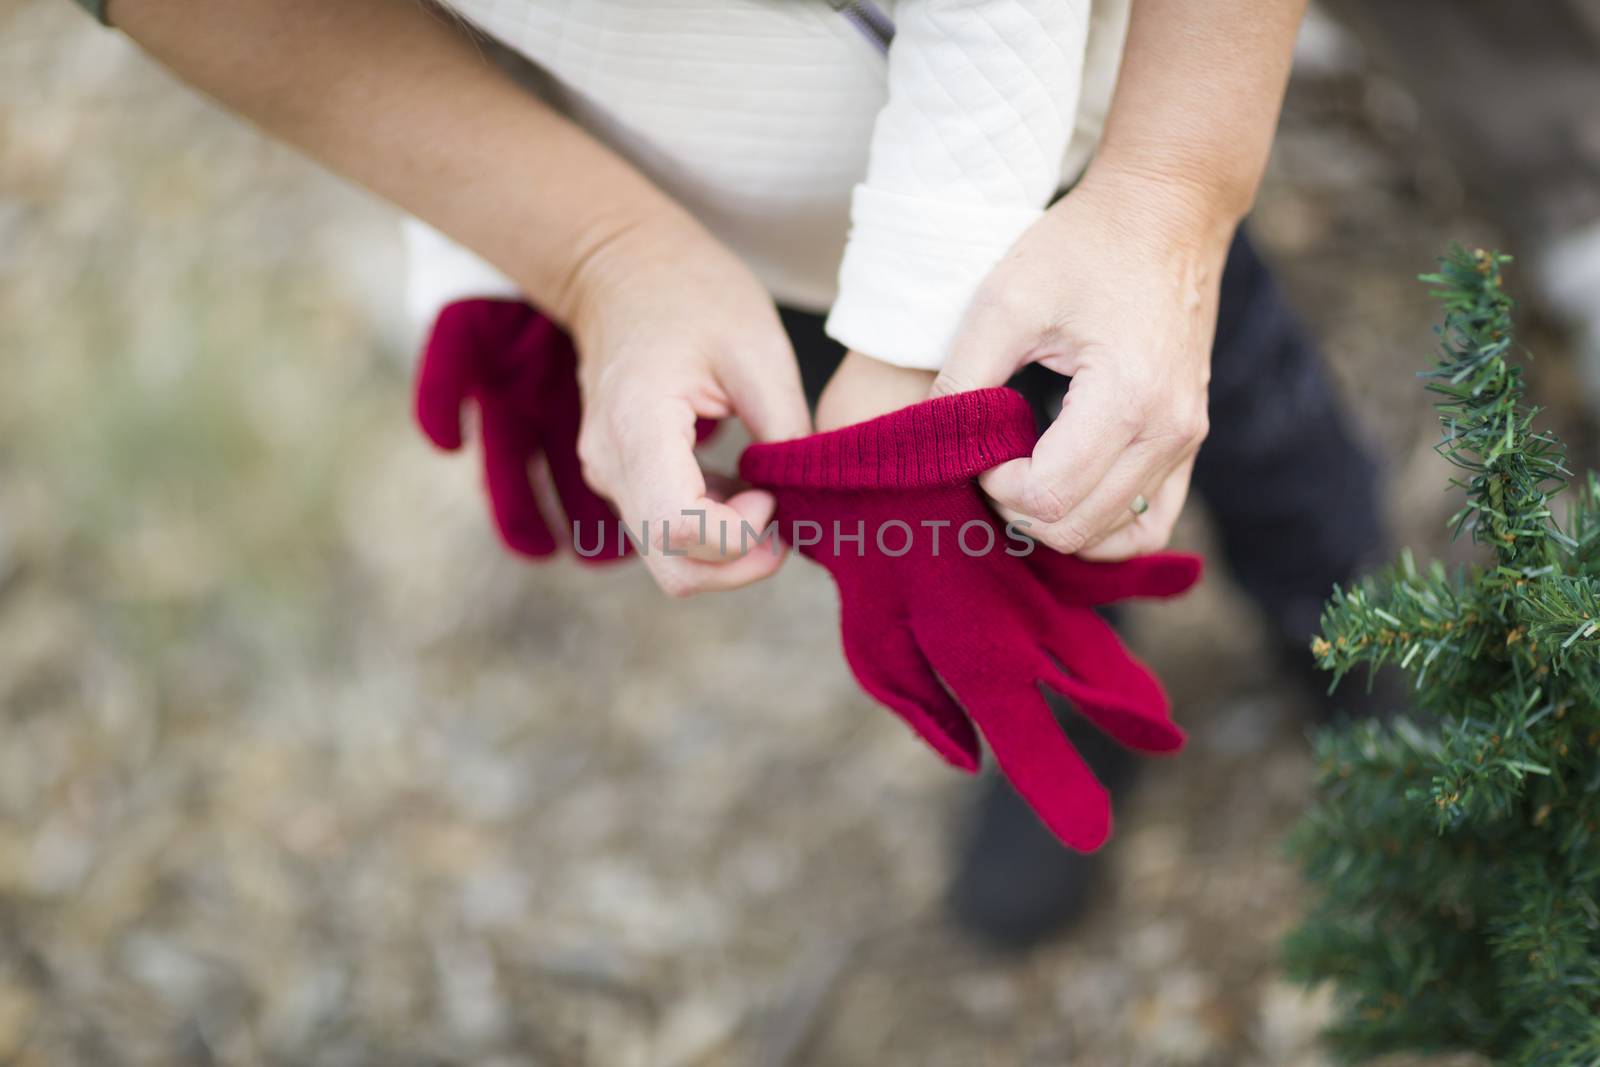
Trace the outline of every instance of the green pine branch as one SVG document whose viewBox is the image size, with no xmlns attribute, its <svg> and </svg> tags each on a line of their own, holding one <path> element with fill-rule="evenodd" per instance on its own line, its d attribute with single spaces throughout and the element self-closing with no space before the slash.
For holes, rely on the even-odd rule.
<svg viewBox="0 0 1600 1067">
<path fill-rule="evenodd" d="M 1344 1010 L 1328 1036 L 1330 1047 L 1349 1060 L 1392 1051 L 1467 1048 L 1516 1067 L 1600 1066 L 1600 601 L 1600 480 L 1592 474 L 1569 490 L 1562 522 L 1553 505 L 1569 481 L 1561 442 L 1537 428 L 1513 345 L 1512 302 L 1504 288 L 1505 255 L 1457 250 L 1427 280 L 1445 308 L 1437 360 L 1421 378 L 1439 399 L 1440 451 L 1456 468 L 1465 505 L 1450 521 L 1489 551 L 1485 562 L 1451 571 L 1436 563 L 1420 569 L 1409 552 L 1377 577 L 1332 594 L 1311 652 L 1336 684 L 1355 669 L 1397 668 L 1411 681 L 1412 717 L 1330 730 L 1317 740 L 1317 800 L 1290 842 L 1314 893 L 1306 917 L 1285 944 L 1289 972 L 1306 981 L 1334 981 Z"/>
<path fill-rule="evenodd" d="M 1474 539 L 1492 545 L 1502 565 L 1517 567 L 1546 563 L 1550 515 L 1547 499 L 1564 485 L 1567 476 L 1563 446 L 1552 436 L 1531 429 L 1538 410 L 1525 405 L 1522 369 L 1506 359 L 1512 344 L 1511 299 L 1503 287 L 1502 269 L 1511 257 L 1480 250 L 1470 254 L 1458 247 L 1443 261 L 1439 272 L 1420 279 L 1437 287 L 1431 292 L 1446 307 L 1437 366 L 1422 375 L 1429 390 L 1443 397 L 1437 406 L 1444 433 L 1437 450 L 1467 474 L 1465 480 L 1454 482 L 1466 490 L 1467 504 L 1453 521 L 1458 529 L 1469 529 Z"/>
</svg>

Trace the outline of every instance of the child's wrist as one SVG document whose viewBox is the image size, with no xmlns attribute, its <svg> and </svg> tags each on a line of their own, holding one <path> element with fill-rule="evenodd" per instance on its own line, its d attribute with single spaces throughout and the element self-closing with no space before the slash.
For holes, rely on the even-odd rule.
<svg viewBox="0 0 1600 1067">
<path fill-rule="evenodd" d="M 921 402 L 927 398 L 935 375 L 933 371 L 899 367 L 873 359 L 858 352 L 852 351 L 847 354 L 823 391 L 817 406 L 816 423 L 819 432 L 864 421 Z"/>
</svg>

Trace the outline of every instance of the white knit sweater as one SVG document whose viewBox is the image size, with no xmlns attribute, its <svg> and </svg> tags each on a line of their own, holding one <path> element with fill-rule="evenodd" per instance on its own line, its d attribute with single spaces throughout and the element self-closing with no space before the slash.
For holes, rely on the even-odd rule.
<svg viewBox="0 0 1600 1067">
<path fill-rule="evenodd" d="M 828 333 L 850 348 L 899 366 L 938 368 L 977 285 L 1061 185 L 1081 170 L 1099 137 L 1120 57 L 1128 0 L 878 0 L 897 26 L 887 59 L 859 28 L 822 0 L 449 0 L 458 14 L 539 66 L 553 80 L 550 101 L 643 171 L 750 265 L 779 302 L 829 314 Z M 512 295 L 517 288 L 493 268 L 419 223 L 407 225 L 412 269 L 408 306 L 424 322 L 447 301 L 473 295 Z"/>
</svg>

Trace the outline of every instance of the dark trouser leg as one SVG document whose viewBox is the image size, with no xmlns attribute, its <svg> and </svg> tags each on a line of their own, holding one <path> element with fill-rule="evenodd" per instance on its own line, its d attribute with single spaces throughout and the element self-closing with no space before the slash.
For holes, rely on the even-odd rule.
<svg viewBox="0 0 1600 1067">
<path fill-rule="evenodd" d="M 1210 393 L 1210 433 L 1197 458 L 1192 485 L 1212 513 L 1226 563 L 1249 597 L 1260 607 L 1280 639 L 1302 648 L 1317 629 L 1321 606 L 1335 583 L 1346 583 L 1385 546 L 1375 462 L 1357 441 L 1316 348 L 1286 303 L 1269 271 L 1241 231 L 1231 248 L 1223 281 Z"/>
<path fill-rule="evenodd" d="M 824 333 L 825 317 L 819 314 L 780 307 L 780 318 L 794 348 L 799 365 L 804 392 L 809 406 L 814 411 L 823 388 L 844 356 L 844 348 Z"/>
</svg>

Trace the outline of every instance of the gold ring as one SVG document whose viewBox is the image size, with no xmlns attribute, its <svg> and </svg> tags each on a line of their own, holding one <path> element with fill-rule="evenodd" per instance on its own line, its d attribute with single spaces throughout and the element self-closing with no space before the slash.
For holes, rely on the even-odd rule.
<svg viewBox="0 0 1600 1067">
<path fill-rule="evenodd" d="M 1141 494 L 1135 496 L 1129 508 L 1135 516 L 1141 516 L 1147 512 L 1149 508 L 1149 501 Z"/>
</svg>

